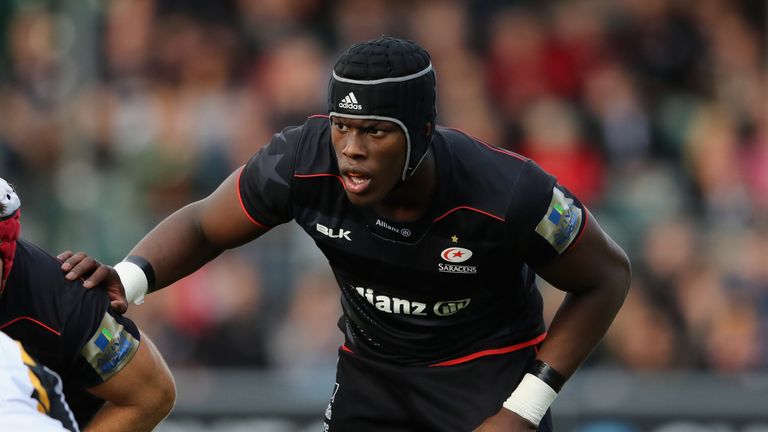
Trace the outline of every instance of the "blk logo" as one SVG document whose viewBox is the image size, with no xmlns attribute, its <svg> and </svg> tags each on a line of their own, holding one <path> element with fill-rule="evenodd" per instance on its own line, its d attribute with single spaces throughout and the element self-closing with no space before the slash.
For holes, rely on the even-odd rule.
<svg viewBox="0 0 768 432">
<path fill-rule="evenodd" d="M 342 238 L 348 241 L 352 241 L 349 235 L 351 231 L 340 228 L 336 230 L 327 227 L 321 224 L 317 223 L 316 226 L 316 230 L 321 233 L 331 238 L 336 238 L 340 239 Z"/>
</svg>

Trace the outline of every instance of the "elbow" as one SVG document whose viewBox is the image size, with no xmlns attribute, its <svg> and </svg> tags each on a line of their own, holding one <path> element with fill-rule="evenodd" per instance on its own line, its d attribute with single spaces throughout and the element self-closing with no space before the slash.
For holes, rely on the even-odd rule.
<svg viewBox="0 0 768 432">
<path fill-rule="evenodd" d="M 154 401 L 152 409 L 155 410 L 160 420 L 166 418 L 171 412 L 176 403 L 177 391 L 175 383 L 171 375 L 169 374 L 161 380 L 155 392 L 153 399 Z"/>
<path fill-rule="evenodd" d="M 632 278 L 632 268 L 630 260 L 624 251 L 620 249 L 615 261 L 613 281 L 612 286 L 620 305 L 622 305 L 628 294 Z"/>
<path fill-rule="evenodd" d="M 175 405 L 177 394 L 176 385 L 169 371 L 167 371 L 153 378 L 152 383 L 145 386 L 143 395 L 139 397 L 141 401 L 137 404 L 143 418 L 154 427 L 166 418 L 172 411 Z"/>
</svg>

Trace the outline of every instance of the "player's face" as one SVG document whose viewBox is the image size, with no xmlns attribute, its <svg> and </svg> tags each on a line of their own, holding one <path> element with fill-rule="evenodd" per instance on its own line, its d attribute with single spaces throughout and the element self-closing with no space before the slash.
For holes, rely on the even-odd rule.
<svg viewBox="0 0 768 432">
<path fill-rule="evenodd" d="M 332 131 L 331 136 L 347 196 L 353 204 L 361 206 L 377 204 L 398 184 L 404 168 L 406 153 L 406 140 L 404 132 L 395 122 L 363 119 L 353 119 L 333 116 L 332 121 Z"/>
</svg>

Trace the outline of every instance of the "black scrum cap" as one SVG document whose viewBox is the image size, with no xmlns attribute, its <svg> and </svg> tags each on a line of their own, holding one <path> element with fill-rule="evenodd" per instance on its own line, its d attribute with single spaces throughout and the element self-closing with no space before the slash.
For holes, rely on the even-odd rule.
<svg viewBox="0 0 768 432">
<path fill-rule="evenodd" d="M 436 96 L 435 88 L 436 84 L 430 56 L 427 51 L 411 41 L 390 37 L 384 37 L 351 46 L 336 62 L 329 85 L 328 100 L 330 116 L 364 119 L 388 120 L 397 123 L 405 133 L 407 145 L 406 163 L 401 177 L 403 181 L 414 172 L 424 157 L 431 141 L 431 130 L 428 134 L 425 126 L 428 122 L 434 125 L 436 114 L 435 106 Z"/>
</svg>

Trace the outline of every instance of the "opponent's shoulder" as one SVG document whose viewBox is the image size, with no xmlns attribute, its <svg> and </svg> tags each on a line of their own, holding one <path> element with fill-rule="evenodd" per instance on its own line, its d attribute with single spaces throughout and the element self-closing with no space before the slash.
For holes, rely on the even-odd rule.
<svg viewBox="0 0 768 432">
<path fill-rule="evenodd" d="M 13 266 L 10 272 L 6 288 L 9 292 L 18 293 L 25 292 L 28 296 L 43 300 L 53 300 L 64 286 L 69 284 L 60 268 L 60 261 L 35 244 L 20 238 L 17 243 Z"/>
<path fill-rule="evenodd" d="M 84 318 L 79 311 L 96 314 L 103 313 L 108 306 L 108 296 L 104 291 L 95 289 L 90 290 L 83 287 L 82 280 L 68 281 L 60 267 L 60 261 L 35 244 L 20 238 L 17 243 L 15 259 L 6 285 L 8 308 L 20 314 L 24 313 L 35 319 L 60 329 L 70 321 Z"/>
</svg>

